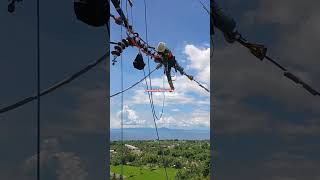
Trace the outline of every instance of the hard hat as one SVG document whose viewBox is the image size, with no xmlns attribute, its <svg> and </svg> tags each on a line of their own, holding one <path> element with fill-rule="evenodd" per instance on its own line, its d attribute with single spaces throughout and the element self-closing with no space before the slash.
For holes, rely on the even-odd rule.
<svg viewBox="0 0 320 180">
<path fill-rule="evenodd" d="M 157 47 L 157 51 L 160 52 L 164 52 L 166 50 L 166 46 L 164 42 L 159 42 L 158 46 Z"/>
</svg>

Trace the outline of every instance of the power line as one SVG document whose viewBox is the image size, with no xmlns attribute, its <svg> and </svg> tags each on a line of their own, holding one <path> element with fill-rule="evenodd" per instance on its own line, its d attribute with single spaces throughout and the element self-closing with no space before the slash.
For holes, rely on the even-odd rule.
<svg viewBox="0 0 320 180">
<path fill-rule="evenodd" d="M 151 74 L 161 67 L 162 66 L 157 66 L 155 69 L 150 72 L 150 74 L 146 75 L 141 79 L 127 88 L 123 90 L 118 92 L 111 95 L 110 98 L 118 95 L 127 91 L 131 89 L 140 83 L 144 80 Z"/>
<path fill-rule="evenodd" d="M 150 103 L 152 111 L 152 112 L 156 119 L 159 120 L 162 118 L 164 109 L 165 94 L 163 91 L 163 100 L 161 113 L 159 117 L 156 115 L 154 103 L 153 98 L 153 93 L 148 91 L 148 96 L 149 98 Z M 144 0 L 144 12 L 145 28 L 146 44 L 150 44 L 148 42 L 148 32 L 147 15 L 147 10 L 146 1 Z M 148 60 L 148 64 L 149 78 L 149 85 L 148 84 L 146 79 L 146 84 L 147 90 L 149 90 L 149 86 L 150 88 L 152 91 L 152 83 L 150 73 L 150 60 L 149 56 L 147 56 Z M 143 71 L 144 75 L 145 75 L 145 70 L 144 73 Z M 164 83 L 163 86 L 164 88 Z"/>
<path fill-rule="evenodd" d="M 275 60 L 267 55 L 267 48 L 262 45 L 249 43 L 248 41 L 241 36 L 241 34 L 237 33 L 235 35 L 235 40 L 245 47 L 248 48 L 253 55 L 262 61 L 262 60 L 266 59 L 278 68 L 283 71 L 283 75 L 297 84 L 303 85 L 301 86 L 311 94 L 315 96 L 320 96 L 320 92 L 319 92 L 292 73 L 290 72 L 283 66 Z"/>
<path fill-rule="evenodd" d="M 158 143 L 159 143 L 159 147 L 161 152 L 161 156 L 162 158 L 165 171 L 166 179 L 168 180 L 168 177 L 164 155 L 161 145 L 160 139 L 158 131 L 158 129 L 155 117 L 156 117 L 156 115 L 153 102 L 153 96 L 152 91 L 151 91 L 149 98 L 149 99 L 151 103 L 153 114 L 153 119 L 156 131 Z M 148 41 L 148 34 L 147 17 L 147 9 L 146 0 L 144 0 L 144 7 L 145 14 L 144 12 L 145 22 L 145 29 L 146 39 L 146 43 L 149 44 Z M 151 90 L 153 89 L 152 88 L 150 72 L 150 60 L 148 55 L 148 61 L 149 79 L 149 83 Z M 145 75 L 145 70 L 144 73 Z M 151 100 L 150 98 L 151 96 Z M 148 89 L 148 86 L 147 87 Z M 149 92 L 148 93 L 149 95 Z M 162 114 L 161 115 L 162 117 Z"/>
<path fill-rule="evenodd" d="M 133 45 L 138 47 L 140 51 L 142 51 L 146 53 L 148 57 L 148 61 L 149 73 L 148 75 L 150 80 L 150 87 L 152 88 L 151 84 L 151 80 L 150 75 L 151 74 L 149 62 L 150 62 L 149 56 L 154 56 L 155 55 L 150 52 L 150 54 L 148 48 L 150 47 L 148 43 L 148 42 L 143 41 L 139 36 L 138 33 L 133 32 L 132 28 L 131 28 L 127 18 L 123 13 L 121 4 L 119 4 L 119 1 L 115 0 L 111 0 L 115 8 L 119 14 L 122 19 L 123 23 L 119 24 L 119 25 L 123 26 L 127 29 L 128 33 L 127 33 L 129 37 L 129 34 L 134 35 L 134 39 L 139 39 L 137 40 L 138 42 Z M 161 148 L 159 135 L 157 129 L 157 127 L 155 117 L 155 113 L 153 104 L 153 100 L 154 99 L 150 98 L 150 95 L 148 91 L 149 99 L 149 101 L 151 101 L 152 112 L 153 114 L 153 119 L 155 124 L 158 140 L 161 153 L 162 152 Z M 146 3 L 144 0 L 145 8 L 145 22 L 146 20 Z M 164 163 L 165 172 L 166 170 L 166 176 L 168 180 L 168 178 L 166 168 L 165 164 Z M 140 41 L 142 41 L 144 43 L 143 48 L 141 45 Z M 147 36 L 147 22 L 146 24 L 146 38 Z M 121 54 L 122 50 L 120 53 Z M 163 158 L 163 153 L 162 156 Z"/>
<path fill-rule="evenodd" d="M 51 93 L 76 79 L 87 72 L 91 69 L 105 60 L 107 56 L 107 54 L 106 54 L 100 58 L 96 61 L 87 65 L 86 67 L 70 76 L 56 83 L 50 87 L 42 91 L 41 90 L 40 97 Z M 22 106 L 37 99 L 37 95 L 32 96 L 28 97 L 27 97 L 15 103 L 0 109 L 0 114 L 3 113 L 13 110 Z M 122 91 L 120 91 L 109 96 L 111 97 L 109 98 L 114 97 L 131 89 L 140 83 L 146 78 L 147 78 L 149 74 L 147 75 L 135 83 Z M 151 73 L 155 72 L 157 70 L 161 67 L 160 64 L 156 68 L 151 71 Z"/>
<path fill-rule="evenodd" d="M 131 39 L 130 35 L 133 35 L 133 41 L 131 41 L 132 45 L 138 47 L 139 51 L 143 51 L 147 56 L 148 60 L 148 69 L 149 73 L 147 76 L 143 68 L 144 75 L 144 78 L 140 81 L 139 81 L 125 90 L 122 89 L 121 91 L 115 94 L 114 95 L 114 96 L 124 92 L 132 88 L 139 83 L 145 79 L 147 91 L 148 90 L 150 85 L 151 90 L 152 88 L 152 83 L 150 67 L 150 60 L 149 56 L 156 58 L 158 58 L 154 55 L 158 53 L 155 50 L 154 54 L 148 51 L 149 47 L 150 48 L 148 41 L 148 36 L 147 15 L 147 10 L 146 1 L 144 0 L 144 5 L 145 15 L 144 20 L 145 18 L 145 23 L 146 41 L 145 41 L 139 37 L 139 34 L 133 31 L 132 26 L 130 26 L 128 19 L 124 14 L 122 7 L 121 0 L 120 2 L 116 0 L 111 0 L 115 8 L 120 16 L 122 20 L 122 22 L 117 24 L 121 25 L 121 36 L 122 34 L 122 27 L 124 26 L 127 30 L 127 34 Z M 161 153 L 161 158 L 162 158 L 165 171 L 166 175 L 166 179 L 168 179 L 168 176 L 163 151 L 161 145 L 158 129 L 156 119 L 160 119 L 163 113 L 163 109 L 160 118 L 158 118 L 155 112 L 155 110 L 153 102 L 153 93 L 148 91 L 148 95 L 150 103 L 152 114 L 153 119 L 156 131 L 157 139 L 159 144 L 159 148 Z M 112 54 L 116 54 L 115 58 L 120 55 L 122 55 L 122 48 L 118 53 L 114 53 Z M 196 80 L 194 81 L 197 82 L 199 86 L 203 88 L 209 92 L 210 91 L 203 86 Z M 126 13 L 128 17 L 128 11 L 126 7 Z M 148 83 L 146 77 L 148 77 L 149 81 L 149 85 Z M 164 108 L 164 98 L 163 100 L 163 106 Z M 132 9 L 131 8 L 131 13 L 132 13 Z M 143 42 L 142 44 L 141 46 L 141 42 Z M 121 71 L 123 71 L 122 68 Z M 132 18 L 132 14 L 131 15 Z"/>
<path fill-rule="evenodd" d="M 0 114 L 3 113 L 4 113 L 22 106 L 32 101 L 37 99 L 37 97 L 39 97 L 49 94 L 62 87 L 67 84 L 71 83 L 71 82 L 87 72 L 105 60 L 109 55 L 109 51 L 101 57 L 95 61 L 89 64 L 79 71 L 56 83 L 50 87 L 40 92 L 39 96 L 37 95 L 30 96 L 19 101 L 13 104 L 0 109 Z"/>
<path fill-rule="evenodd" d="M 201 0 L 198 0 L 199 2 L 202 6 L 205 11 L 209 14 L 212 14 L 210 12 Z"/>
<path fill-rule="evenodd" d="M 40 126 L 41 126 L 40 121 L 41 120 L 40 113 L 41 102 L 40 99 L 40 85 L 41 77 L 40 57 L 40 0 L 37 0 L 37 180 L 40 180 L 40 139 L 41 135 Z"/>
<path fill-rule="evenodd" d="M 230 43 L 232 43 L 236 41 L 249 50 L 251 54 L 255 56 L 257 58 L 262 61 L 265 59 L 272 63 L 274 65 L 282 71 L 284 76 L 297 84 L 301 84 L 303 88 L 311 94 L 315 96 L 320 96 L 320 93 L 308 84 L 292 73 L 290 72 L 283 66 L 274 59 L 268 56 L 267 53 L 267 49 L 264 45 L 252 43 L 249 42 L 244 38 L 242 36 L 236 29 L 236 24 L 234 20 L 230 17 L 227 16 L 218 5 L 214 2 L 212 4 L 213 11 L 214 9 L 212 16 L 214 15 L 216 20 L 214 26 L 215 26 L 225 34 L 226 40 Z"/>
<path fill-rule="evenodd" d="M 123 178 L 123 174 L 124 168 L 123 170 L 124 162 L 124 150 L 123 133 L 123 112 L 124 108 L 123 101 L 124 103 L 123 97 L 123 93 L 121 93 L 121 172 L 120 179 L 122 180 Z M 123 91 L 123 57 L 121 53 L 120 67 L 121 65 L 121 91 Z M 120 35 L 122 40 L 122 33 L 123 29 L 122 29 L 123 27 L 121 26 L 121 30 Z M 121 7 L 122 9 L 122 0 L 120 0 Z"/>
<path fill-rule="evenodd" d="M 199 82 L 197 80 L 193 79 L 193 81 L 194 81 L 201 87 L 205 90 L 210 93 L 210 90 L 208 89 Z"/>
<path fill-rule="evenodd" d="M 40 92 L 39 97 L 49 94 L 60 88 L 65 85 L 80 77 L 80 76 L 84 74 L 99 64 L 106 59 L 109 53 L 109 51 L 101 57 L 95 61 L 89 64 L 79 71 L 78 71 L 64 79 L 60 81 L 59 81 L 50 87 Z M 13 110 L 22 106 L 28 103 L 37 99 L 38 97 L 38 92 L 36 95 L 30 96 L 25 98 L 10 105 L 0 109 L 0 114 L 3 113 Z M 113 97 L 128 90 L 132 88 L 144 80 L 147 77 L 145 77 L 139 81 L 131 86 L 122 91 L 121 91 L 110 96 L 111 97 Z M 148 76 L 156 70 L 157 68 L 149 74 L 148 75 Z"/>
</svg>

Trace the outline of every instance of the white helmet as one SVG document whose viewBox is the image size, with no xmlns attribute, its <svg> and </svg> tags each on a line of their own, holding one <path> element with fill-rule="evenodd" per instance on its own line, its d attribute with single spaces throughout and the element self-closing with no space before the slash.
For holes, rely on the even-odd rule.
<svg viewBox="0 0 320 180">
<path fill-rule="evenodd" d="M 158 46 L 157 47 L 157 51 L 160 52 L 164 52 L 166 50 L 166 46 L 164 42 L 159 42 Z"/>
</svg>

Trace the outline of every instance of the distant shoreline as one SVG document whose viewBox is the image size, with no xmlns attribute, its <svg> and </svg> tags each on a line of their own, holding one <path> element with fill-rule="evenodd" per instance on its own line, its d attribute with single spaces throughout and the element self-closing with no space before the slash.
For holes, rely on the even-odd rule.
<svg viewBox="0 0 320 180">
<path fill-rule="evenodd" d="M 210 130 L 198 129 L 174 129 L 164 128 L 160 128 L 158 129 L 159 135 L 161 140 L 176 140 L 174 139 L 181 140 L 210 140 Z M 123 136 L 124 140 L 154 140 L 156 139 L 156 135 L 155 130 L 154 128 L 124 128 L 123 131 Z M 112 141 L 116 141 L 121 140 L 121 129 L 110 129 L 110 140 Z"/>
</svg>

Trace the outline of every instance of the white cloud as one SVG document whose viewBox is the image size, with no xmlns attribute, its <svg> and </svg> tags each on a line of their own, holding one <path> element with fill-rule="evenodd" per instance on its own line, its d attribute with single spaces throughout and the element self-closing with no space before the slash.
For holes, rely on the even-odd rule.
<svg viewBox="0 0 320 180">
<path fill-rule="evenodd" d="M 129 126 L 141 126 L 145 124 L 146 122 L 146 120 L 141 119 L 137 114 L 137 112 L 129 107 L 128 105 L 124 105 L 123 110 L 124 111 L 118 111 L 116 116 L 119 121 L 121 118 L 121 113 L 123 117 L 123 123 L 126 127 Z M 120 124 L 119 122 L 118 124 Z"/>
<path fill-rule="evenodd" d="M 158 121 L 159 125 L 159 127 L 176 128 L 201 128 L 205 127 L 206 128 L 210 128 L 210 111 L 196 110 L 195 111 L 188 113 L 178 113 L 171 116 L 164 116 Z"/>
<path fill-rule="evenodd" d="M 181 109 L 173 108 L 175 109 L 171 109 L 171 111 L 175 112 L 179 112 L 180 110 Z"/>
<path fill-rule="evenodd" d="M 174 80 L 175 91 L 170 93 L 166 93 L 166 104 L 190 104 L 201 105 L 205 104 L 206 105 L 210 104 L 209 93 L 199 87 L 197 83 L 189 80 L 188 78 L 177 73 L 175 81 Z M 210 85 L 210 48 L 199 48 L 193 45 L 187 44 L 182 52 L 187 56 L 187 67 L 185 71 L 188 73 L 188 68 L 195 71 L 194 77 L 199 81 L 203 83 L 203 85 L 209 89 Z M 130 101 L 131 103 L 138 104 L 145 104 L 149 102 L 148 94 L 143 90 L 140 89 L 135 91 L 135 94 Z M 167 77 L 164 76 L 160 77 L 152 78 L 152 88 L 161 88 L 170 89 L 166 78 Z M 153 93 L 154 99 L 155 104 L 162 104 L 163 98 L 163 93 Z M 201 97 L 205 97 L 208 99 L 202 100 L 189 94 L 193 93 Z"/>
<path fill-rule="evenodd" d="M 165 93 L 165 106 L 169 105 L 170 104 L 188 104 L 192 103 L 196 101 L 196 99 L 189 95 L 184 94 L 186 93 L 174 91 L 176 92 L 171 92 Z M 130 103 L 137 104 L 148 104 L 149 102 L 149 100 L 148 93 L 141 89 L 140 90 L 136 90 L 134 96 L 132 96 L 131 100 L 129 100 Z M 152 93 L 153 95 L 153 100 L 154 104 L 161 106 L 162 106 L 163 100 L 163 93 L 159 92 L 161 93 Z"/>
<path fill-rule="evenodd" d="M 210 111 L 200 110 L 210 105 L 209 93 L 199 87 L 197 83 L 190 81 L 187 77 L 183 76 L 178 72 L 174 82 L 175 90 L 174 92 L 165 92 L 165 98 L 162 92 L 153 92 L 153 101 L 156 107 L 156 110 L 160 110 L 164 100 L 165 111 L 169 114 L 164 114 L 162 118 L 158 121 L 159 127 L 180 128 L 185 128 L 210 127 Z M 126 127 L 153 127 L 152 114 L 149 105 L 150 101 L 149 100 L 148 93 L 143 89 L 145 81 L 136 88 L 137 89 L 132 90 L 133 94 L 131 98 L 125 102 L 131 106 L 125 105 L 124 108 L 124 116 Z M 186 64 L 185 71 L 193 75 L 199 81 L 209 88 L 210 86 L 210 48 L 201 48 L 194 45 L 187 44 L 181 52 L 186 56 Z M 153 89 L 170 89 L 165 75 L 162 75 L 152 78 L 152 85 Z M 116 115 L 111 115 L 111 128 L 120 128 L 120 117 L 121 111 L 117 111 Z M 134 108 L 139 105 L 145 105 L 143 112 Z M 191 106 L 193 110 L 185 112 L 185 106 Z M 158 111 L 157 114 L 161 114 Z"/>
<path fill-rule="evenodd" d="M 119 118 L 115 115 L 112 113 L 111 112 L 110 119 L 110 128 L 120 128 L 121 126 L 121 122 L 120 118 Z"/>
<path fill-rule="evenodd" d="M 189 68 L 194 69 L 197 71 L 196 76 L 197 80 L 205 82 L 210 88 L 210 48 L 199 48 L 193 45 L 189 45 L 191 44 L 185 46 L 185 48 L 184 53 L 189 57 L 187 58 L 190 62 L 190 64 L 188 66 Z"/>
<path fill-rule="evenodd" d="M 195 126 L 193 125 L 204 127 L 210 127 L 210 112 L 208 111 L 197 110 L 192 113 L 192 122 L 191 120 L 192 124 L 190 125 Z"/>
<path fill-rule="evenodd" d="M 168 114 L 164 113 L 162 117 L 158 120 L 156 120 L 158 127 L 175 128 L 186 128 L 190 129 L 197 128 L 210 128 L 210 111 L 196 110 L 188 113 L 184 112 L 176 112 Z M 154 127 L 154 123 L 153 121 L 151 112 L 145 113 L 135 111 L 131 109 L 127 106 L 125 106 L 124 111 L 124 128 L 150 127 Z M 111 128 L 121 128 L 121 116 L 120 118 L 121 111 L 117 111 L 116 115 L 111 115 Z M 160 116 L 160 111 L 157 115 Z"/>
</svg>

